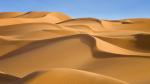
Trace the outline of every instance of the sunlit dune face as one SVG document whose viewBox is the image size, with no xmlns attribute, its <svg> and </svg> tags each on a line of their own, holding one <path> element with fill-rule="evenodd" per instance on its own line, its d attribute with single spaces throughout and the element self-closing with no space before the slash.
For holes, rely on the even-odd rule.
<svg viewBox="0 0 150 84">
<path fill-rule="evenodd" d="M 72 69 L 54 69 L 50 70 L 46 72 L 37 72 L 29 75 L 25 77 L 20 81 L 24 83 L 22 84 L 42 84 L 40 83 L 48 84 L 52 84 L 50 83 L 57 84 L 84 84 L 82 83 L 87 84 L 92 84 L 90 83 L 95 84 L 128 84 L 124 82 L 116 79 L 110 78 L 112 77 L 108 77 L 101 75 L 99 75 L 97 74 L 84 71 Z"/>
</svg>

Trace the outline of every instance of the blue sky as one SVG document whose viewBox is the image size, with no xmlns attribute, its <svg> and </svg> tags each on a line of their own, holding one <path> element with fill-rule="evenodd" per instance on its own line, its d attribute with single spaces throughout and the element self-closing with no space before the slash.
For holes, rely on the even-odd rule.
<svg viewBox="0 0 150 84">
<path fill-rule="evenodd" d="M 21 11 L 25 11 L 23 12 L 30 11 L 45 11 L 64 12 L 69 15 L 73 17 L 93 17 L 103 19 L 115 19 L 132 18 L 150 18 L 150 0 L 1 0 L 0 3 L 0 12 Z"/>
</svg>

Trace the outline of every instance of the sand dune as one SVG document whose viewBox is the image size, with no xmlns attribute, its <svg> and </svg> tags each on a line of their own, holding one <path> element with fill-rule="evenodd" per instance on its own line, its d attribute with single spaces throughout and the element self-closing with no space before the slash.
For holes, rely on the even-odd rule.
<svg viewBox="0 0 150 84">
<path fill-rule="evenodd" d="M 60 12 L 61 13 L 57 12 L 52 13 L 40 12 L 26 12 L 28 13 L 23 13 L 22 15 L 22 13 L 18 15 L 18 13 L 10 13 L 10 18 L 7 18 L 4 16 L 9 16 L 9 13 L 6 13 L 8 15 L 5 15 L 5 13 L 3 13 L 0 14 L 1 17 L 4 17 L 0 19 L 0 24 L 1 22 L 0 26 L 13 25 L 17 24 L 30 23 L 37 23 L 37 22 L 41 23 L 39 22 L 43 23 L 41 22 L 48 23 L 56 23 L 67 20 L 71 19 L 70 17 Z"/>
<path fill-rule="evenodd" d="M 0 84 L 149 84 L 150 82 L 149 78 L 150 78 L 150 40 L 150 19 L 143 18 L 139 18 L 118 20 L 102 20 L 91 18 L 79 18 L 73 19 L 63 13 L 57 12 L 7 12 L 5 13 L 0 13 L 0 71 L 2 72 L 0 78 Z"/>
<path fill-rule="evenodd" d="M 0 15 L 1 20 L 3 18 L 13 18 L 26 13 L 21 12 L 1 12 Z"/>
<path fill-rule="evenodd" d="M 110 77 L 102 76 L 104 75 L 99 75 L 97 74 L 84 71 L 71 69 L 50 69 L 52 70 L 41 72 L 36 72 L 29 75 L 25 77 L 18 81 L 19 83 L 28 84 L 42 84 L 40 83 L 49 84 L 53 84 L 51 83 L 56 84 L 127 84 L 126 82 L 116 79 Z"/>
</svg>

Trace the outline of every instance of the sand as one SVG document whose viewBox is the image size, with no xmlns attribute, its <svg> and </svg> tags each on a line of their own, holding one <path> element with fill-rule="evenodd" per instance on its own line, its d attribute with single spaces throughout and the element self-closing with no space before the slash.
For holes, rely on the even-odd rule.
<svg viewBox="0 0 150 84">
<path fill-rule="evenodd" d="M 0 84 L 150 84 L 150 44 L 150 19 L 144 18 L 136 18 L 117 20 L 101 20 L 93 18 L 73 18 L 63 13 L 59 12 L 6 12 L 4 13 L 0 13 L 0 72 L 1 70 L 0 79 Z"/>
</svg>

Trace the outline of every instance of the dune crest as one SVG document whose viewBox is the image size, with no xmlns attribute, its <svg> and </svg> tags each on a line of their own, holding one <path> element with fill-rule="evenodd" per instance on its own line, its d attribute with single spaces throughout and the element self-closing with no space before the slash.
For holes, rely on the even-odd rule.
<svg viewBox="0 0 150 84">
<path fill-rule="evenodd" d="M 0 17 L 3 17 L 1 18 L 0 19 L 0 24 L 1 22 L 0 26 L 14 25 L 17 24 L 33 23 L 56 23 L 67 20 L 71 19 L 72 18 L 68 16 L 63 13 L 59 12 L 51 12 L 53 13 L 49 12 L 25 12 L 19 13 L 19 16 L 17 12 L 11 12 L 13 13 L 7 12 L 9 13 L 5 12 L 7 13 L 0 13 Z"/>
<path fill-rule="evenodd" d="M 56 84 L 128 84 L 125 82 L 120 80 L 105 76 L 96 74 L 94 73 L 78 70 L 72 69 L 71 69 L 50 69 L 52 70 L 41 72 L 36 72 L 29 75 L 21 79 L 22 84 L 42 84 L 40 83 L 49 84 L 53 84 L 51 83 Z"/>
<path fill-rule="evenodd" d="M 53 83 L 54 84 L 149 84 L 150 82 L 149 78 L 150 78 L 150 44 L 150 19 L 144 18 L 140 18 L 117 20 L 101 20 L 93 18 L 72 18 L 63 13 L 59 12 L 6 12 L 4 13 L 0 13 L 0 69 L 3 73 L 0 74 L 0 84 L 49 84 Z"/>
</svg>

